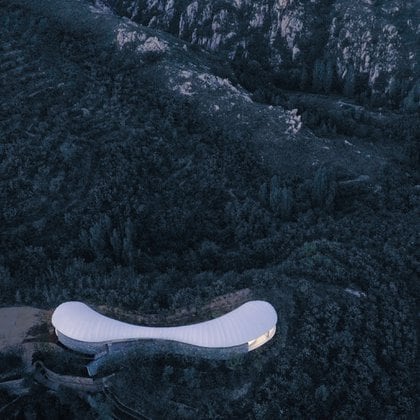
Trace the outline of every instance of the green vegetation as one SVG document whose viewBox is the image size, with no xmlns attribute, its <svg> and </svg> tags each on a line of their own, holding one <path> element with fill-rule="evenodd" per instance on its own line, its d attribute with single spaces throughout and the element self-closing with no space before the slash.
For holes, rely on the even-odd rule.
<svg viewBox="0 0 420 420">
<path fill-rule="evenodd" d="M 159 87 L 154 60 L 144 63 L 129 52 L 119 52 L 98 35 L 66 29 L 52 18 L 37 16 L 24 9 L 0 0 L 1 54 L 0 144 L 0 301 L 2 305 L 21 304 L 51 307 L 71 299 L 147 312 L 169 313 L 188 305 L 202 306 L 215 296 L 248 287 L 273 304 L 280 313 L 279 332 L 271 343 L 237 361 L 213 362 L 171 356 L 147 357 L 140 355 L 128 360 L 115 379 L 115 393 L 128 405 L 154 417 L 230 418 L 403 418 L 414 416 L 416 394 L 414 373 L 416 346 L 415 308 L 419 296 L 415 222 L 419 203 L 418 174 L 408 160 L 400 159 L 367 189 L 341 195 L 340 184 L 345 169 L 331 164 L 320 167 L 311 177 L 282 177 L 267 170 L 246 144 L 226 127 L 214 127 L 195 112 L 192 102 L 174 97 Z M 34 390 L 29 412 L 48 419 L 63 416 L 89 418 L 89 407 L 78 399 L 75 410 L 65 405 L 68 398 Z M 344 290 L 349 287 L 367 295 L 358 297 Z M 98 399 L 98 408 L 107 413 L 106 404 Z M 71 357 L 62 368 L 73 369 Z"/>
<path fill-rule="evenodd" d="M 10 372 L 20 372 L 22 368 L 22 356 L 19 348 L 18 350 L 9 350 L 0 352 L 0 376 L 7 376 L 6 374 Z"/>
</svg>

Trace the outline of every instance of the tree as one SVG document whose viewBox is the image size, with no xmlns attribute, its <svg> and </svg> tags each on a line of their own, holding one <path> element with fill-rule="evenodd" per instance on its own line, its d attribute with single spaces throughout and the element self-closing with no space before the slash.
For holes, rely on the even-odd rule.
<svg viewBox="0 0 420 420">
<path fill-rule="evenodd" d="M 281 197 L 281 188 L 279 178 L 276 174 L 271 178 L 270 187 L 270 193 L 269 202 L 271 210 L 276 214 L 276 215 L 280 213 Z"/>
<path fill-rule="evenodd" d="M 323 62 L 321 59 L 317 59 L 314 64 L 313 70 L 312 87 L 314 91 L 319 92 L 322 90 L 324 77 L 325 75 L 325 67 Z"/>
<path fill-rule="evenodd" d="M 414 84 L 414 85 L 408 93 L 406 97 L 404 99 L 402 103 L 402 108 L 406 111 L 410 112 L 414 112 L 418 110 L 420 105 L 419 98 L 420 100 L 420 82 L 418 82 Z"/>
<path fill-rule="evenodd" d="M 91 248 L 95 253 L 97 257 L 102 257 L 107 245 L 107 240 L 109 236 L 109 233 L 111 225 L 111 221 L 109 216 L 102 214 L 99 219 L 89 230 L 89 243 Z"/>
<path fill-rule="evenodd" d="M 327 165 L 322 165 L 316 172 L 313 182 L 312 191 L 312 195 L 314 204 L 322 208 L 329 210 L 333 208 L 336 194 L 336 186 L 335 171 L 331 168 L 327 167 Z"/>
<path fill-rule="evenodd" d="M 344 83 L 343 92 L 345 96 L 350 97 L 350 98 L 354 96 L 355 90 L 355 71 L 354 66 L 355 65 L 351 64 L 347 67 L 346 72 L 344 78 Z"/>
<path fill-rule="evenodd" d="M 292 192 L 290 188 L 284 187 L 281 191 L 280 208 L 280 212 L 282 219 L 287 220 L 291 217 L 293 208 L 293 197 Z"/>
<path fill-rule="evenodd" d="M 330 58 L 326 63 L 325 66 L 324 77 L 322 81 L 323 90 L 326 94 L 331 92 L 334 80 L 334 66 L 333 62 Z"/>
</svg>

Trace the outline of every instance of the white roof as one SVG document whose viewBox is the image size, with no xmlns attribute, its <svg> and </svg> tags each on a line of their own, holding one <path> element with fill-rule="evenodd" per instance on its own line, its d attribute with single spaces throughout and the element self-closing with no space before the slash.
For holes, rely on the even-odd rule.
<svg viewBox="0 0 420 420">
<path fill-rule="evenodd" d="M 277 322 L 277 314 L 272 305 L 264 301 L 250 301 L 230 312 L 213 320 L 185 326 L 173 327 L 148 327 L 133 325 L 112 319 L 98 313 L 82 302 L 71 301 L 63 303 L 57 307 L 52 316 L 52 323 L 56 329 L 66 336 L 73 339 L 86 342 L 107 342 L 134 339 L 160 339 L 171 340 L 203 347 L 229 347 L 244 344 L 259 337 L 274 327 Z"/>
</svg>

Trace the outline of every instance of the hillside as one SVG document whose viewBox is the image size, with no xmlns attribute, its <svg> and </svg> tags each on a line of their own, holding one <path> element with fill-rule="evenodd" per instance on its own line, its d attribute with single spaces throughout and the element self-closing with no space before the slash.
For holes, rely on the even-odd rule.
<svg viewBox="0 0 420 420">
<path fill-rule="evenodd" d="M 114 313 L 155 314 L 168 319 L 180 308 L 205 308 L 215 297 L 249 288 L 254 298 L 269 300 L 279 313 L 278 334 L 269 344 L 239 360 L 217 362 L 166 355 L 153 357 L 137 354 L 115 369 L 114 392 L 123 403 L 153 418 L 279 418 L 411 417 L 416 411 L 416 306 L 419 297 L 416 237 L 420 191 L 414 128 L 407 123 L 405 135 L 364 136 L 370 130 L 399 133 L 399 125 L 415 120 L 396 111 L 360 110 L 355 102 L 335 96 L 294 92 L 288 97 L 271 104 L 257 100 L 248 79 L 242 84 L 234 66 L 218 53 L 202 50 L 167 32 L 130 21 L 99 3 L 81 0 L 0 0 L 0 241 L 0 303 L 4 306 L 33 306 L 50 310 L 63 301 L 77 300 L 114 309 Z M 106 399 L 77 398 L 67 390 L 48 391 L 36 385 L 19 401 L 1 389 L 0 402 L 6 416 L 93 418 L 107 412 Z M 332 124 L 338 124 L 337 106 L 345 118 L 367 126 L 366 130 L 332 133 Z M 49 370 L 61 365 L 63 376 L 72 365 L 73 354 L 56 358 L 46 355 L 42 361 Z M 19 354 L 0 355 L 1 374 L 7 375 L 9 359 L 18 364 Z"/>
<path fill-rule="evenodd" d="M 418 6 L 414 0 L 360 0 L 352 2 L 345 0 L 257 0 L 216 1 L 202 0 L 147 1 L 143 0 L 104 0 L 104 4 L 110 5 L 116 12 L 144 25 L 169 32 L 180 38 L 211 51 L 218 51 L 237 64 L 239 75 L 245 73 L 254 77 L 254 85 L 261 86 L 258 80 L 264 70 L 277 86 L 316 92 L 339 92 L 374 106 L 401 107 L 412 112 L 419 109 L 419 61 L 417 44 L 419 35 L 418 20 Z"/>
</svg>

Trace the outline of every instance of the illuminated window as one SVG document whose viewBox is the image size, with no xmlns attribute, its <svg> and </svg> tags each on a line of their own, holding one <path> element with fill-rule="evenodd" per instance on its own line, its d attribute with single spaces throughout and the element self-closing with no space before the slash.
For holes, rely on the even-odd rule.
<svg viewBox="0 0 420 420">
<path fill-rule="evenodd" d="M 259 347 L 268 341 L 274 336 L 276 329 L 275 325 L 274 327 L 259 337 L 255 339 L 248 342 L 248 351 L 254 350 L 255 349 Z"/>
</svg>

